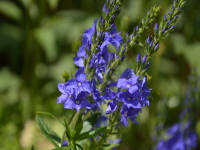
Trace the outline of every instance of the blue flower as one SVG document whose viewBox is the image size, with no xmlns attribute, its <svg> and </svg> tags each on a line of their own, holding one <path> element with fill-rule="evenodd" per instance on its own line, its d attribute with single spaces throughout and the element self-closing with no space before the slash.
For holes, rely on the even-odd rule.
<svg viewBox="0 0 200 150">
<path fill-rule="evenodd" d="M 118 79 L 117 86 L 119 88 L 128 89 L 128 91 L 132 94 L 138 91 L 138 87 L 137 82 L 139 78 L 139 76 L 135 75 L 134 71 L 131 69 L 127 68 L 124 72 L 119 80 Z"/>
<path fill-rule="evenodd" d="M 136 92 L 132 94 L 128 92 L 120 92 L 119 94 L 119 98 L 124 104 L 125 105 L 129 108 L 131 107 L 134 108 L 141 108 L 141 104 L 139 102 L 137 98 L 139 94 L 139 92 Z"/>
<path fill-rule="evenodd" d="M 175 123 L 177 124 L 175 124 L 167 130 L 166 134 L 168 138 L 169 139 L 164 140 L 160 140 L 157 145 L 157 150 L 190 150 L 196 148 L 197 144 L 196 145 L 197 135 L 189 129 L 190 125 L 185 125 L 181 123 L 182 124 Z"/>
<path fill-rule="evenodd" d="M 74 57 L 74 63 L 79 67 L 84 67 L 84 59 L 87 59 L 88 55 L 87 57 L 86 49 L 88 51 L 90 51 L 92 42 L 92 39 L 94 35 L 97 31 L 96 28 L 97 20 L 96 18 L 92 27 L 87 29 L 82 36 L 83 36 L 82 41 L 82 45 L 79 49 L 77 53 L 77 55 L 78 56 Z"/>
<path fill-rule="evenodd" d="M 109 32 L 105 32 L 105 36 L 104 41 L 101 46 L 102 48 L 107 45 L 110 44 L 111 44 L 116 48 L 118 49 L 119 48 L 121 43 L 122 43 L 122 38 L 120 34 L 120 32 L 119 34 L 116 30 L 116 26 L 113 24 L 110 31 Z"/>
<path fill-rule="evenodd" d="M 115 112 L 117 110 L 118 106 L 116 102 L 117 101 L 110 101 L 112 102 L 108 102 L 108 106 L 106 112 L 106 114 L 109 114 Z"/>
<path fill-rule="evenodd" d="M 59 91 L 63 94 L 59 97 L 58 96 L 57 103 L 63 103 L 73 94 L 73 90 L 69 88 L 66 87 L 64 83 L 59 83 L 58 86 Z"/>
<path fill-rule="evenodd" d="M 92 92 L 90 83 L 87 79 L 86 81 L 86 75 L 84 71 L 84 70 L 83 66 L 82 68 L 79 68 L 76 73 L 75 76 L 76 78 L 75 79 L 71 79 L 66 82 L 65 85 L 67 89 L 72 88 L 75 94 L 75 98 L 77 98 L 78 94 L 82 92 L 86 92 L 90 93 Z"/>
<path fill-rule="evenodd" d="M 143 80 L 138 81 L 138 82 L 137 86 L 138 84 L 139 101 L 142 107 L 147 106 L 149 106 L 149 101 L 150 93 L 150 89 L 146 86 L 147 82 L 147 78 L 145 77 L 144 76 Z"/>
<path fill-rule="evenodd" d="M 94 54 L 91 60 L 90 65 L 91 68 L 95 68 L 95 76 L 101 84 L 103 77 L 103 73 L 106 72 L 107 66 L 108 68 L 108 62 L 109 64 L 110 60 L 114 58 L 114 53 L 112 53 L 108 52 L 107 46 L 106 46 L 100 50 L 97 54 Z"/>
<path fill-rule="evenodd" d="M 76 99 L 74 95 L 72 95 L 70 96 L 66 102 L 65 100 L 64 107 L 64 108 L 69 109 L 76 109 L 76 111 L 78 111 L 82 108 L 84 108 L 91 109 L 91 105 L 89 101 L 86 99 L 88 95 L 88 93 L 84 92 L 82 92 L 78 94 L 77 98 Z"/>
<path fill-rule="evenodd" d="M 65 139 L 62 144 L 62 146 L 68 146 L 68 143 Z"/>
<path fill-rule="evenodd" d="M 92 95 L 93 101 L 92 106 L 91 106 L 93 111 L 99 110 L 100 112 L 100 106 L 103 104 L 105 104 L 104 100 L 106 99 L 103 94 L 102 96 L 101 94 L 97 88 L 96 87 L 96 82 L 93 78 L 92 83 Z"/>
<path fill-rule="evenodd" d="M 120 120 L 123 125 L 126 126 L 128 125 L 128 119 L 127 121 L 128 118 L 133 122 L 137 124 L 139 123 L 137 121 L 136 118 L 138 115 L 140 111 L 141 113 L 141 109 L 139 108 L 135 109 L 137 108 L 133 108 L 131 107 L 129 108 L 125 105 L 123 105 L 120 114 L 121 112 L 121 119 Z"/>
</svg>

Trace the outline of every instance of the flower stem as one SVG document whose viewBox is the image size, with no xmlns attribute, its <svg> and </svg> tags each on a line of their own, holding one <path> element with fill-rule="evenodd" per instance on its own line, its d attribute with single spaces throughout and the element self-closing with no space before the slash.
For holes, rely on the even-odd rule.
<svg viewBox="0 0 200 150">
<path fill-rule="evenodd" d="M 115 115 L 113 115 L 114 117 L 112 121 L 110 121 L 110 125 L 108 126 L 112 127 L 108 130 L 104 131 L 103 135 L 99 141 L 97 145 L 94 149 L 94 150 L 98 150 L 106 139 L 104 138 L 108 138 L 112 132 L 113 131 L 113 127 L 117 125 L 116 123 L 118 123 L 118 119 L 120 114 L 121 105 L 120 105 L 117 110 Z"/>
</svg>

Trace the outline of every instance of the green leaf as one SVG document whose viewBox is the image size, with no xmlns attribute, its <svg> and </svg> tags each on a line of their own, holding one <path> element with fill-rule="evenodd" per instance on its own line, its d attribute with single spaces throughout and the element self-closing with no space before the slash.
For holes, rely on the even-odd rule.
<svg viewBox="0 0 200 150">
<path fill-rule="evenodd" d="M 44 136 L 46 136 L 54 146 L 59 147 L 58 145 L 61 141 L 61 138 L 52 130 L 40 116 L 36 115 L 36 120 Z"/>
<path fill-rule="evenodd" d="M 46 56 L 48 60 L 52 61 L 56 59 L 57 55 L 56 48 L 56 38 L 54 33 L 51 28 L 45 27 L 40 27 L 42 28 L 38 28 L 34 30 L 34 35 L 37 41 L 43 49 Z"/>
<path fill-rule="evenodd" d="M 79 144 L 75 143 L 75 147 L 76 146 L 79 148 L 76 150 L 84 150 Z"/>
<path fill-rule="evenodd" d="M 75 150 L 75 145 L 74 144 L 70 144 L 72 145 L 61 147 L 59 147 L 52 150 Z"/>
<path fill-rule="evenodd" d="M 32 144 L 31 150 L 34 150 L 34 146 Z"/>
<path fill-rule="evenodd" d="M 91 131 L 85 132 L 79 135 L 79 138 L 78 136 L 77 141 L 81 141 L 86 139 L 91 138 L 95 136 L 99 135 L 103 132 L 109 128 L 110 127 L 100 127 L 102 128 L 98 128 L 96 129 Z"/>
<path fill-rule="evenodd" d="M 106 147 L 104 145 L 104 150 L 111 150 L 111 149 L 119 146 L 121 144 L 110 144 L 110 145 Z"/>
<path fill-rule="evenodd" d="M 22 12 L 20 8 L 21 7 L 19 7 L 14 3 L 10 1 L 0 1 L 0 12 L 1 12 L 6 15 L 12 19 L 16 20 L 20 20 L 22 17 Z"/>
<path fill-rule="evenodd" d="M 47 1 L 49 4 L 51 9 L 54 9 L 52 10 L 56 9 L 56 8 L 58 4 L 59 0 L 49 0 Z"/>
<path fill-rule="evenodd" d="M 65 124 L 52 114 L 47 112 L 42 112 L 38 111 L 37 113 L 36 111 L 36 114 L 40 114 L 49 116 L 56 119 L 64 126 L 65 126 Z"/>
<path fill-rule="evenodd" d="M 75 130 L 74 128 L 75 132 L 75 133 L 73 137 L 73 138 L 75 142 L 77 138 L 80 134 L 83 128 L 82 114 L 81 116 L 80 114 L 77 120 L 75 126 Z"/>
<path fill-rule="evenodd" d="M 65 133 L 66 131 L 66 135 L 70 142 L 73 138 L 73 136 L 74 130 L 70 128 L 69 127 L 67 123 L 65 117 L 64 120 L 66 129 Z"/>
</svg>

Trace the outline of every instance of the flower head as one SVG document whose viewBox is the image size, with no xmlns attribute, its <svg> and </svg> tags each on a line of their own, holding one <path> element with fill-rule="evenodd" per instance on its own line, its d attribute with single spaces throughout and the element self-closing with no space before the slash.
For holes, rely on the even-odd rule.
<svg viewBox="0 0 200 150">
<path fill-rule="evenodd" d="M 75 79 L 71 79 L 66 82 L 65 84 L 66 88 L 72 88 L 74 92 L 75 96 L 76 99 L 78 95 L 78 94 L 82 92 L 86 92 L 91 93 L 91 88 L 90 81 L 86 80 L 86 75 L 84 71 L 84 70 L 83 66 L 82 68 L 79 68 L 76 73 L 75 76 L 76 78 Z"/>
</svg>

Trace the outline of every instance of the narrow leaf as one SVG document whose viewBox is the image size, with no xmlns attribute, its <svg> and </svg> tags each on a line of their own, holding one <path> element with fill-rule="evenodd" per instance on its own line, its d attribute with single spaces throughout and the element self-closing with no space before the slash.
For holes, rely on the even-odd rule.
<svg viewBox="0 0 200 150">
<path fill-rule="evenodd" d="M 38 111 L 38 112 L 35 113 L 37 114 L 46 115 L 56 119 L 64 126 L 65 126 L 65 124 L 52 114 L 51 113 Z"/>
<path fill-rule="evenodd" d="M 46 136 L 54 146 L 59 147 L 58 145 L 61 141 L 61 138 L 52 130 L 40 116 L 36 115 L 36 120 L 44 136 Z"/>
<path fill-rule="evenodd" d="M 73 136 L 74 142 L 80 134 L 83 128 L 82 114 L 81 116 L 80 114 L 77 120 L 75 126 L 75 130 L 74 128 L 75 132 L 74 137 Z"/>
<path fill-rule="evenodd" d="M 73 138 L 73 136 L 74 130 L 73 130 L 70 128 L 69 127 L 67 123 L 65 117 L 64 119 L 66 131 L 66 135 L 70 142 Z"/>
<path fill-rule="evenodd" d="M 78 148 L 78 150 L 84 150 L 79 144 L 75 143 L 75 144 Z"/>
<path fill-rule="evenodd" d="M 34 146 L 32 144 L 31 150 L 34 150 Z"/>
<path fill-rule="evenodd" d="M 74 150 L 74 145 L 72 143 L 72 145 L 61 147 L 59 147 L 51 150 Z"/>
<path fill-rule="evenodd" d="M 110 150 L 116 147 L 120 146 L 120 144 L 112 144 L 106 147 L 104 147 L 104 150 Z"/>
</svg>

